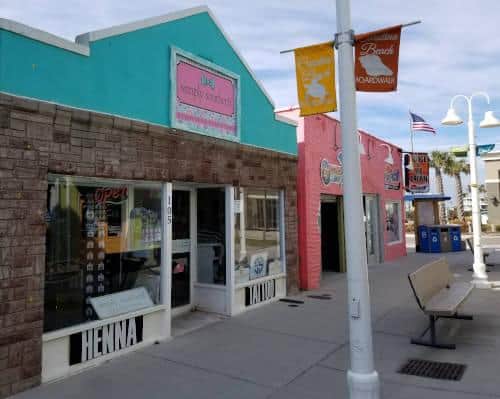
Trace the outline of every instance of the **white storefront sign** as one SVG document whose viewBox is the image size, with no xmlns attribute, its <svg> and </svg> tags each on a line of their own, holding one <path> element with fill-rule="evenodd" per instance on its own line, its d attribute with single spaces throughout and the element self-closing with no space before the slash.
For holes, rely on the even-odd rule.
<svg viewBox="0 0 500 399">
<path fill-rule="evenodd" d="M 139 316 L 128 319 L 120 320 L 115 322 L 79 332 L 70 336 L 70 354 L 69 364 L 72 365 L 86 362 L 93 359 L 128 348 L 135 345 L 143 340 L 143 316 Z"/>
<path fill-rule="evenodd" d="M 147 291 L 144 287 L 140 287 L 112 294 L 91 298 L 89 300 L 99 319 L 104 319 L 142 309 L 150 307 L 154 305 Z"/>
</svg>

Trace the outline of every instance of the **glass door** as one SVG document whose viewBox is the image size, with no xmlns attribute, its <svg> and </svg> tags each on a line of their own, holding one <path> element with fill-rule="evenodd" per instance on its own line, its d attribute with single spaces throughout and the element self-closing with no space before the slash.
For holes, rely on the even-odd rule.
<svg viewBox="0 0 500 399">
<path fill-rule="evenodd" d="M 377 197 L 372 195 L 367 195 L 364 197 L 365 219 L 366 238 L 367 250 L 367 260 L 368 264 L 376 264 L 380 262 L 379 247 L 379 229 L 378 204 Z"/>
<path fill-rule="evenodd" d="M 172 234 L 172 309 L 191 304 L 191 261 L 192 263 L 191 249 L 191 190 L 174 189 L 172 195 L 172 215 L 173 219 Z"/>
</svg>

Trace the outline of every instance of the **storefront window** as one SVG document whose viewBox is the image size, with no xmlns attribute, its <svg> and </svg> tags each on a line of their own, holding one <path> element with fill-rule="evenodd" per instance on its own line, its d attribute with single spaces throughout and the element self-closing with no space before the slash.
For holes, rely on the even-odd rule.
<svg viewBox="0 0 500 399">
<path fill-rule="evenodd" d="M 402 229 L 401 222 L 402 224 L 401 210 L 401 206 L 400 202 L 390 201 L 385 203 L 386 217 L 386 242 L 388 243 L 401 241 Z"/>
<path fill-rule="evenodd" d="M 102 318 L 105 313 L 107 317 L 159 303 L 160 290 L 161 242 L 162 237 L 161 220 L 161 187 L 110 181 L 101 181 L 60 176 L 51 176 L 49 183 L 47 221 L 47 247 L 45 281 L 45 314 L 44 331 L 51 331 Z"/>
<path fill-rule="evenodd" d="M 237 285 L 259 278 L 282 273 L 283 267 L 281 256 L 281 230 L 280 192 L 276 190 L 262 190 L 241 188 L 235 190 L 236 199 L 235 232 L 235 280 Z"/>
</svg>

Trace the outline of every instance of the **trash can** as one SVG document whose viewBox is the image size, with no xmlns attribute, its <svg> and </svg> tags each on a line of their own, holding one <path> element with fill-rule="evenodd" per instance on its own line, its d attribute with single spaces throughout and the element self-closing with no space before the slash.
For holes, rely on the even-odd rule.
<svg viewBox="0 0 500 399">
<path fill-rule="evenodd" d="M 451 247 L 450 230 L 449 226 L 440 226 L 439 228 L 439 232 L 441 244 L 441 252 L 451 252 Z"/>
<path fill-rule="evenodd" d="M 449 230 L 451 245 L 451 250 L 454 251 L 462 251 L 461 232 L 460 226 L 450 226 Z"/>
<path fill-rule="evenodd" d="M 429 235 L 428 226 L 426 225 L 421 225 L 419 226 L 418 227 L 419 247 L 419 252 L 430 252 L 430 239 Z"/>
<path fill-rule="evenodd" d="M 429 238 L 430 242 L 429 247 L 429 252 L 437 253 L 441 252 L 441 248 L 440 235 L 441 234 L 439 226 L 429 226 L 428 230 L 429 232 Z"/>
</svg>

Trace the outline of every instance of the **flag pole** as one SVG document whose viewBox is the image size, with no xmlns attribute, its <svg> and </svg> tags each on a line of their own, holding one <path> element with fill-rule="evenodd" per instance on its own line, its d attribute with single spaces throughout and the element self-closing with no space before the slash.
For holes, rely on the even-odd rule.
<svg viewBox="0 0 500 399">
<path fill-rule="evenodd" d="M 373 345 L 369 285 L 368 275 L 366 239 L 363 218 L 361 171 L 356 114 L 356 97 L 353 50 L 355 39 L 351 25 L 350 0 L 336 0 L 337 30 L 335 37 L 335 43 L 338 53 L 339 79 L 339 104 L 343 153 L 344 176 L 349 176 L 344 182 L 343 187 L 345 203 L 350 205 L 344 208 L 344 226 L 346 258 L 350 359 L 349 369 L 347 373 L 348 390 L 350 399 L 378 399 L 380 395 L 380 386 L 379 377 L 374 367 Z"/>
<path fill-rule="evenodd" d="M 410 121 L 409 122 L 410 133 L 411 147 L 411 151 L 413 154 L 414 150 L 414 132 L 412 128 L 411 117 L 411 111 L 409 110 Z"/>
</svg>

